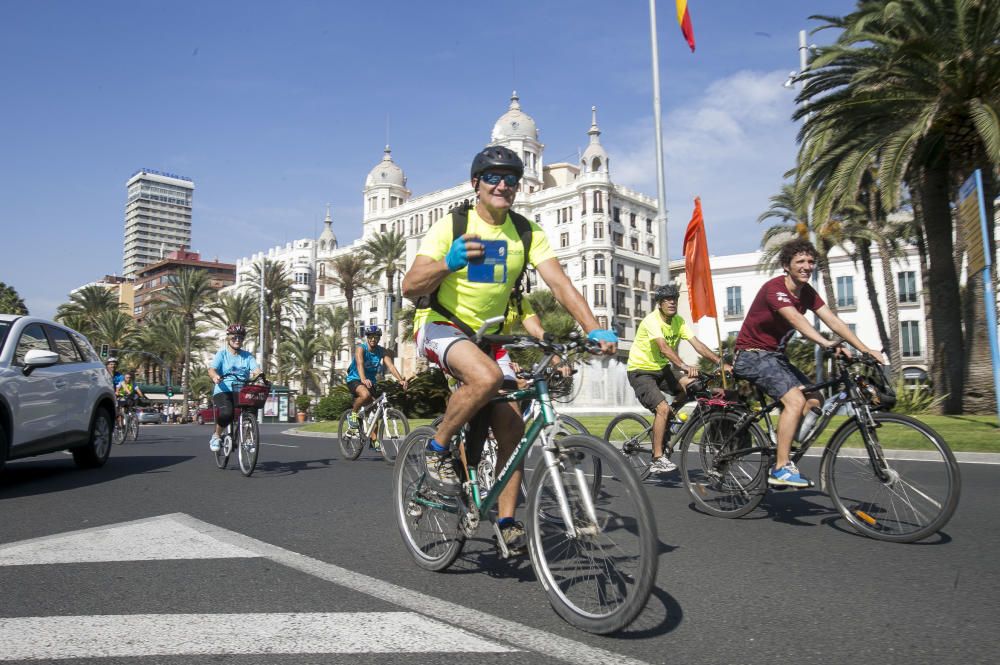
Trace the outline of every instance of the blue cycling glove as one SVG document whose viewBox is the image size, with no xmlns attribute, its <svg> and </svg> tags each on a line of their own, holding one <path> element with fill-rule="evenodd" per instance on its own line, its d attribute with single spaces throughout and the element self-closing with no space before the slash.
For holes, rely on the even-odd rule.
<svg viewBox="0 0 1000 665">
<path fill-rule="evenodd" d="M 617 344 L 619 341 L 618 337 L 614 331 L 602 329 L 596 329 L 587 334 L 588 339 L 598 342 L 605 342 Z"/>
<path fill-rule="evenodd" d="M 456 238 L 453 242 L 445 258 L 446 264 L 450 272 L 454 272 L 468 265 L 467 249 L 464 238 Z"/>
</svg>

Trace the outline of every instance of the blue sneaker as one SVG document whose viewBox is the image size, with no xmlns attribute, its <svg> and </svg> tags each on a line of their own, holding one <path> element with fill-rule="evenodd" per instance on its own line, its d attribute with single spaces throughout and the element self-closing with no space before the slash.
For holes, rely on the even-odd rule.
<svg viewBox="0 0 1000 665">
<path fill-rule="evenodd" d="M 780 469 L 771 469 L 768 478 L 768 484 L 772 486 L 803 488 L 813 487 L 814 483 L 801 474 L 793 462 L 789 462 Z"/>
</svg>

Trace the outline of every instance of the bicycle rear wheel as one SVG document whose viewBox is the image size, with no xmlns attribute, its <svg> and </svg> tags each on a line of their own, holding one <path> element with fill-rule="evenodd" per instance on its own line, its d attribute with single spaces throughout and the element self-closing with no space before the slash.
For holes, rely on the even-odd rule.
<svg viewBox="0 0 1000 665">
<path fill-rule="evenodd" d="M 243 475 L 249 477 L 254 471 L 257 463 L 259 451 L 259 430 L 255 416 L 243 410 L 240 416 L 240 431 L 238 453 L 239 465 Z"/>
<path fill-rule="evenodd" d="M 115 425 L 112 431 L 112 440 L 115 445 L 121 445 L 125 442 L 126 436 L 126 428 L 124 424 L 120 425 Z"/>
<path fill-rule="evenodd" d="M 393 408 L 387 408 L 385 415 L 385 426 L 379 425 L 382 455 L 387 463 L 393 464 L 398 453 L 401 444 L 408 434 L 410 430 L 408 419 L 401 411 Z"/>
<path fill-rule="evenodd" d="M 358 428 L 351 428 L 348 421 L 350 410 L 346 410 L 342 415 L 338 429 L 338 437 L 340 449 L 345 460 L 352 461 L 357 459 L 361 455 L 367 441 Z"/>
<path fill-rule="evenodd" d="M 710 410 L 700 415 L 689 427 L 680 448 L 681 456 L 681 474 L 686 488 L 698 507 L 713 515 L 728 518 L 740 517 L 754 510 L 762 501 L 767 489 L 766 479 L 771 457 L 761 451 L 767 445 L 765 436 L 755 424 L 738 437 L 732 436 L 741 417 L 736 411 Z M 718 457 L 741 449 L 754 450 L 748 453 L 722 460 Z"/>
<path fill-rule="evenodd" d="M 855 530 L 874 539 L 898 542 L 911 542 L 923 539 L 944 527 L 957 507 L 961 484 L 959 468 L 952 452 L 940 435 L 923 423 L 904 414 L 873 413 L 877 428 L 869 432 L 871 442 L 883 452 L 885 468 L 877 473 L 865 444 L 862 431 L 856 419 L 849 421 L 836 433 L 825 451 L 821 467 L 821 477 L 835 507 Z"/>
<path fill-rule="evenodd" d="M 134 441 L 138 440 L 139 432 L 139 425 L 137 417 L 133 415 L 130 415 L 127 421 L 127 431 L 126 435 Z"/>
<path fill-rule="evenodd" d="M 652 461 L 652 426 L 646 418 L 634 413 L 624 413 L 615 417 L 608 425 L 605 431 L 604 438 L 621 453 L 636 472 L 641 480 L 645 480 L 650 474 L 650 465 Z"/>
<path fill-rule="evenodd" d="M 533 566 L 557 614 L 573 626 L 592 633 L 605 634 L 617 631 L 630 624 L 645 607 L 656 577 L 658 539 L 649 501 L 636 474 L 621 456 L 595 436 L 571 435 L 559 440 L 559 465 L 547 472 L 534 474 L 528 499 L 528 541 Z M 599 496 L 591 496 L 591 485 L 584 470 L 591 467 L 593 458 L 599 459 L 605 471 Z M 574 534 L 568 532 L 558 497 L 564 492 Z M 545 515 L 560 514 L 560 520 L 550 520 Z"/>
<path fill-rule="evenodd" d="M 435 430 L 430 427 L 420 427 L 411 432 L 403 442 L 395 463 L 393 477 L 393 497 L 398 526 L 405 545 L 418 565 L 428 570 L 439 571 L 449 567 L 461 553 L 466 538 L 459 525 L 459 504 L 455 496 L 434 489 L 426 479 L 425 449 Z"/>
</svg>

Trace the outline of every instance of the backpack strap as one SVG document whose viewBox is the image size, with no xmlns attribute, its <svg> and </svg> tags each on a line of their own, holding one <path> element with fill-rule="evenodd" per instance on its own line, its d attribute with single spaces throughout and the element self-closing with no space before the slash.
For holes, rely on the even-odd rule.
<svg viewBox="0 0 1000 665">
<path fill-rule="evenodd" d="M 530 221 L 522 215 L 511 211 L 509 213 L 524 249 L 524 262 L 520 271 L 515 280 L 511 298 L 515 303 L 518 314 L 522 314 L 523 285 L 527 262 L 532 240 L 532 230 Z M 445 318 L 465 333 L 470 338 L 475 336 L 476 332 L 442 304 L 438 301 L 439 286 L 432 293 L 418 298 L 415 305 L 420 309 L 431 309 Z M 468 225 L 468 215 L 471 205 L 464 203 L 452 209 L 452 239 L 458 238 L 466 233 Z M 508 313 L 510 305 L 510 299 L 504 313 L 505 320 Z M 501 322 L 498 334 L 502 330 L 503 324 Z"/>
</svg>

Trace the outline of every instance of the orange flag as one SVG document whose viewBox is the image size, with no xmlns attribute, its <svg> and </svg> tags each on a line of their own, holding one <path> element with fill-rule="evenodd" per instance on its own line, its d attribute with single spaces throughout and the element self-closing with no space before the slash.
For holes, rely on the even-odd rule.
<svg viewBox="0 0 1000 665">
<path fill-rule="evenodd" d="M 700 199 L 696 197 L 694 211 L 685 234 L 683 249 L 685 257 L 685 266 L 688 284 L 689 300 L 692 316 L 694 322 L 705 316 L 717 318 L 717 313 L 703 218 Z"/>
<path fill-rule="evenodd" d="M 690 48 L 692 53 L 695 51 L 695 42 L 690 14 L 687 5 L 687 0 L 676 0 L 677 14 L 678 21 L 682 30 L 683 35 Z"/>
</svg>

